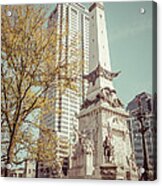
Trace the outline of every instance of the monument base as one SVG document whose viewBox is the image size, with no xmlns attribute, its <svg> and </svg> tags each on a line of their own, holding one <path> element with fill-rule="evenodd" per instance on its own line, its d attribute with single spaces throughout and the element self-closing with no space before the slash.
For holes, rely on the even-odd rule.
<svg viewBox="0 0 162 186">
<path fill-rule="evenodd" d="M 116 180 L 117 170 L 117 166 L 115 164 L 111 163 L 106 163 L 102 165 L 101 164 L 100 169 L 101 179 L 110 180 Z"/>
</svg>

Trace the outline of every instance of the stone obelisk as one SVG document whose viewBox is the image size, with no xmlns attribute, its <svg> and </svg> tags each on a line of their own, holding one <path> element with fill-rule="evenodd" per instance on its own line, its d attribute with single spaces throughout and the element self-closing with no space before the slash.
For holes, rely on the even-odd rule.
<svg viewBox="0 0 162 186">
<path fill-rule="evenodd" d="M 115 174 L 116 175 L 112 179 L 131 179 L 135 180 L 138 178 L 137 173 L 137 168 L 135 163 L 130 140 L 129 132 L 126 121 L 129 115 L 125 111 L 122 103 L 118 97 L 115 89 L 113 85 L 113 79 L 118 76 L 119 72 L 116 73 L 112 72 L 111 67 L 110 53 L 104 11 L 104 5 L 101 3 L 94 3 L 89 7 L 90 17 L 90 59 L 89 74 L 85 77 L 89 83 L 89 87 L 87 97 L 82 106 L 79 116 L 79 130 L 78 134 L 79 138 L 78 143 L 75 148 L 76 148 L 73 159 L 73 166 L 70 172 L 72 177 L 89 178 L 94 178 L 99 179 L 105 177 L 109 174 L 107 179 L 111 179 L 110 173 Z"/>
</svg>

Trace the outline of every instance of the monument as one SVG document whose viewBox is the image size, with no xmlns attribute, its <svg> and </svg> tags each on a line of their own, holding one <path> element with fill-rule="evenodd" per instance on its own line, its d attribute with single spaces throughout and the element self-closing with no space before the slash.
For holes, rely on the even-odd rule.
<svg viewBox="0 0 162 186">
<path fill-rule="evenodd" d="M 78 178 L 112 179 L 127 179 L 136 180 L 138 179 L 137 168 L 134 161 L 132 149 L 130 141 L 129 131 L 127 127 L 126 119 L 130 116 L 128 114 L 124 109 L 123 104 L 117 96 L 117 93 L 113 85 L 113 79 L 119 75 L 119 73 L 112 72 L 111 67 L 108 41 L 105 21 L 104 8 L 104 4 L 100 2 L 98 3 L 94 3 L 89 7 L 90 17 L 90 57 L 89 74 L 85 77 L 89 83 L 89 87 L 86 99 L 81 107 L 80 113 L 78 117 L 79 119 L 79 129 L 78 133 L 79 139 L 75 147 L 75 152 L 72 161 L 72 167 L 69 173 L 69 177 Z"/>
</svg>

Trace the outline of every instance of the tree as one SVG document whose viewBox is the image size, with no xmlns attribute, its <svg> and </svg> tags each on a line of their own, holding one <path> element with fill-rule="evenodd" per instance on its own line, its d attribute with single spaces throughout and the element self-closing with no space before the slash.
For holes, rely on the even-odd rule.
<svg viewBox="0 0 162 186">
<path fill-rule="evenodd" d="M 80 61 L 70 64 L 66 62 L 66 58 L 58 60 L 58 53 L 64 50 L 64 45 L 60 45 L 58 50 L 57 44 L 61 37 L 66 37 L 66 31 L 62 35 L 58 35 L 55 27 L 47 27 L 47 22 L 48 18 L 47 14 L 47 10 L 40 6 L 24 5 L 26 6 L 3 6 L 2 11 L 2 42 L 1 55 L 2 59 L 1 68 L 1 119 L 2 117 L 1 126 L 3 129 L 7 127 L 8 139 L 5 157 L 5 163 L 8 164 L 19 162 L 15 161 L 17 153 L 24 149 L 28 149 L 30 153 L 30 147 L 36 142 L 33 142 L 32 133 L 28 130 L 32 126 L 39 128 L 40 127 L 38 123 L 39 119 L 39 111 L 50 103 L 50 99 L 47 93 L 51 86 L 59 88 L 61 95 L 67 87 L 76 91 L 76 82 L 79 72 Z M 11 11 L 12 16 L 6 16 L 8 11 Z M 80 51 L 75 51 L 72 55 L 78 55 Z M 6 177 L 7 175 L 7 168 L 6 170 Z"/>
</svg>

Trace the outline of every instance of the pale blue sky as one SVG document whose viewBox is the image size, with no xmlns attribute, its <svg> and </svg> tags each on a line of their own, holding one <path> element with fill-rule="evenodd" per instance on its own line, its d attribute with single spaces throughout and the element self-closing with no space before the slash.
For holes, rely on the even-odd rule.
<svg viewBox="0 0 162 186">
<path fill-rule="evenodd" d="M 107 3 L 105 5 L 106 20 L 108 32 L 109 42 L 110 47 L 112 68 L 114 71 L 121 70 L 122 72 L 119 76 L 114 82 L 116 88 L 119 96 L 125 104 L 126 104 L 138 94 L 144 91 L 151 93 L 152 91 L 152 1 L 148 2 L 124 2 L 120 3 L 115 2 Z M 146 13 L 142 14 L 139 11 L 141 7 L 145 9 Z"/>
<path fill-rule="evenodd" d="M 104 3 L 105 7 L 106 23 L 108 35 L 110 51 L 111 55 L 111 63 L 113 71 L 117 71 L 121 70 L 122 73 L 114 80 L 114 85 L 117 91 L 118 95 L 121 99 L 125 105 L 131 100 L 138 94 L 144 91 L 152 93 L 152 1 L 139 1 L 135 2 L 108 2 Z M 140 13 L 140 8 L 145 8 L 145 13 L 143 14 Z M 50 5 L 50 11 L 54 9 L 55 5 Z M 89 3 L 86 4 L 86 6 L 89 7 Z"/>
</svg>

